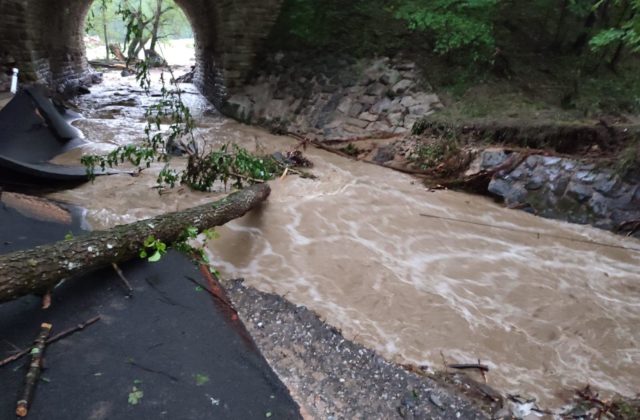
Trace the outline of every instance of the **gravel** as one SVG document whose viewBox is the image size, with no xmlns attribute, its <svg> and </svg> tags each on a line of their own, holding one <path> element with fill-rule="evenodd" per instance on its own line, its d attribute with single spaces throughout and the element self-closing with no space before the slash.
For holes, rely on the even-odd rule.
<svg viewBox="0 0 640 420">
<path fill-rule="evenodd" d="M 227 292 L 256 343 L 274 370 L 289 389 L 293 397 L 302 408 L 304 418 L 336 419 L 347 418 L 385 419 L 395 418 L 418 419 L 483 419 L 488 417 L 481 409 L 461 394 L 427 376 L 409 371 L 401 366 L 388 362 L 373 351 L 344 338 L 341 332 L 322 321 L 315 313 L 304 307 L 296 306 L 280 296 L 265 293 L 243 285 L 241 280 L 232 280 L 224 283 Z"/>
</svg>

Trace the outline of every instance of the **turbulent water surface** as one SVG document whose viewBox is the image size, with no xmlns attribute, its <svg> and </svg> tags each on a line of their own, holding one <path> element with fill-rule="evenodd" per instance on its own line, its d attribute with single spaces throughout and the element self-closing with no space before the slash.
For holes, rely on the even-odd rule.
<svg viewBox="0 0 640 420">
<path fill-rule="evenodd" d="M 605 390 L 633 396 L 640 388 L 640 242 L 592 228 L 539 218 L 520 211 L 506 209 L 486 198 L 449 191 L 430 192 L 409 176 L 364 163 L 351 161 L 320 150 L 308 149 L 305 154 L 314 162 L 317 181 L 290 176 L 272 182 L 273 194 L 262 208 L 219 229 L 221 237 L 209 246 L 213 261 L 226 277 L 244 277 L 249 285 L 285 296 L 292 302 L 309 307 L 349 337 L 375 349 L 389 359 L 441 368 L 443 355 L 449 362 L 482 362 L 489 365 L 488 383 L 501 390 L 537 396 L 546 405 L 558 404 L 557 391 L 590 383 Z M 93 228 L 102 228 L 211 201 L 222 193 L 193 193 L 182 187 L 161 195 L 153 188 L 159 165 L 137 177 L 117 175 L 50 196 L 86 207 Z M 103 151 L 140 137 L 143 106 L 149 102 L 113 73 L 81 103 L 87 119 L 76 122 L 91 142 L 82 152 Z M 232 141 L 267 152 L 290 150 L 297 141 L 233 122 L 217 115 L 191 87 L 186 87 L 185 99 L 196 111 L 199 123 L 198 135 L 212 145 Z M 63 163 L 78 160 L 79 150 L 59 160 Z"/>
</svg>

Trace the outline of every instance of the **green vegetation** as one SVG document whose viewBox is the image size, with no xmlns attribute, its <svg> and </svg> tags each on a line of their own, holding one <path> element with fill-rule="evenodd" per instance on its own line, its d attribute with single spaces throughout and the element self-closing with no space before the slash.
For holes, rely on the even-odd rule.
<svg viewBox="0 0 640 420">
<path fill-rule="evenodd" d="M 131 391 L 128 396 L 128 403 L 131 405 L 135 405 L 139 404 L 142 399 L 144 395 L 144 392 L 136 387 L 137 386 L 133 386 Z"/>
<path fill-rule="evenodd" d="M 195 381 L 197 386 L 202 386 L 209 382 L 210 380 L 208 376 L 203 374 L 196 374 L 195 377 Z"/>
<path fill-rule="evenodd" d="M 615 169 L 617 173 L 623 176 L 635 169 L 636 170 L 640 169 L 640 138 L 637 137 L 630 141 L 628 145 L 620 152 L 616 161 Z"/>
<path fill-rule="evenodd" d="M 179 183 L 183 183 L 198 191 L 210 191 L 218 180 L 222 182 L 226 188 L 230 182 L 237 188 L 242 188 L 245 183 L 263 182 L 273 178 L 286 168 L 269 156 L 256 156 L 236 145 L 224 145 L 216 150 L 210 150 L 195 138 L 194 131 L 196 124 L 189 109 L 183 102 L 180 89 L 175 85 L 175 77 L 169 67 L 170 82 L 168 84 L 163 72 L 160 77 L 161 84 L 160 99 L 146 110 L 147 123 L 144 130 L 145 138 L 142 144 L 131 144 L 118 147 L 106 155 L 85 155 L 80 159 L 90 177 L 94 177 L 96 168 L 104 169 L 111 168 L 127 163 L 136 167 L 139 172 L 149 168 L 155 161 L 166 164 L 157 177 L 158 186 L 174 186 Z M 141 87 L 149 94 L 151 87 L 149 58 L 136 63 L 136 77 Z M 188 156 L 187 168 L 179 171 L 171 167 L 169 150 L 178 148 Z M 160 125 L 169 122 L 168 130 L 162 130 Z"/>
<path fill-rule="evenodd" d="M 192 38 L 193 34 L 189 22 L 183 13 L 173 0 L 96 0 L 89 11 L 85 25 L 85 30 L 88 35 L 99 37 L 105 48 L 106 59 L 110 58 L 109 44 L 117 45 L 120 49 L 126 53 L 128 59 L 136 58 L 143 49 L 156 53 L 156 47 L 158 42 L 163 39 L 175 39 Z"/>
<path fill-rule="evenodd" d="M 527 2 L 500 0 L 356 0 L 349 2 L 334 0 L 287 0 L 270 41 L 272 50 L 309 51 L 353 57 L 382 55 L 406 57 L 418 63 L 449 108 L 462 118 L 491 116 L 499 117 L 550 118 L 580 118 L 603 114 L 638 113 L 640 109 L 640 74 L 637 70 L 640 59 L 640 0 L 535 0 Z"/>
<path fill-rule="evenodd" d="M 150 262 L 156 262 L 160 261 L 161 257 L 167 252 L 167 245 L 163 242 L 157 239 L 153 236 L 150 236 L 145 239 L 144 244 L 144 249 L 140 251 L 140 258 L 146 259 Z"/>
<path fill-rule="evenodd" d="M 394 13 L 394 17 L 408 21 L 409 29 L 427 32 L 432 41 L 433 52 L 442 55 L 462 54 L 474 62 L 485 61 L 491 61 L 495 48 L 494 24 L 493 19 L 500 1 L 496 0 L 437 0 L 433 1 L 417 0 L 406 0 L 398 2 Z"/>
<path fill-rule="evenodd" d="M 460 149 L 455 139 L 447 136 L 441 136 L 424 141 L 418 144 L 411 156 L 410 159 L 417 167 L 423 170 L 432 170 L 437 168 L 442 163 L 459 154 Z"/>
<path fill-rule="evenodd" d="M 357 157 L 363 151 L 352 143 L 348 143 L 347 146 L 340 148 L 339 150 L 344 153 L 350 156 Z"/>
</svg>

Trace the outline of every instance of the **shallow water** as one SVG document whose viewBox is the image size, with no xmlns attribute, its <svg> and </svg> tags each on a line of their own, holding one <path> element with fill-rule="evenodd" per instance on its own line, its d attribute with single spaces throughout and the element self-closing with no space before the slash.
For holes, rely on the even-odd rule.
<svg viewBox="0 0 640 420">
<path fill-rule="evenodd" d="M 546 406 L 559 404 L 556 393 L 563 388 L 582 386 L 588 382 L 604 390 L 632 396 L 640 390 L 640 242 L 593 228 L 543 219 L 518 211 L 506 209 L 485 198 L 451 191 L 430 192 L 409 176 L 364 163 L 351 161 L 317 149 L 307 149 L 306 154 L 315 164 L 316 181 L 292 176 L 271 182 L 273 194 L 262 208 L 219 229 L 221 237 L 210 245 L 211 258 L 225 277 L 244 277 L 249 285 L 285 296 L 292 302 L 309 307 L 349 337 L 377 350 L 389 359 L 441 368 L 443 353 L 448 362 L 473 363 L 479 360 L 489 365 L 488 383 L 503 391 L 537 396 Z M 211 201 L 224 192 L 196 193 L 181 187 L 161 196 L 153 187 L 159 164 L 138 177 L 119 175 L 102 178 L 73 190 L 54 193 L 52 197 L 85 206 L 93 228 L 102 228 Z M 102 151 L 140 137 L 135 129 L 141 113 L 123 111 L 117 119 L 98 119 L 99 111 L 114 91 L 126 90 L 119 77 L 112 75 L 81 104 L 90 118 L 76 123 L 95 144 L 88 145 L 83 151 Z M 261 147 L 265 152 L 289 149 L 297 144 L 294 139 L 278 136 L 219 117 L 193 91 L 184 97 L 198 110 L 199 134 L 210 143 L 235 141 L 249 148 Z M 79 151 L 58 159 L 62 163 L 78 160 Z"/>
</svg>

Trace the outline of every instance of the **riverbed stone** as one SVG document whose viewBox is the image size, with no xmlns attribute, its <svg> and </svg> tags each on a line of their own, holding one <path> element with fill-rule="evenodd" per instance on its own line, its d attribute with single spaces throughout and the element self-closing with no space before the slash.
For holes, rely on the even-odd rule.
<svg viewBox="0 0 640 420">
<path fill-rule="evenodd" d="M 400 105 L 406 108 L 408 108 L 418 104 L 418 101 L 411 96 L 403 96 L 400 101 Z"/>
<path fill-rule="evenodd" d="M 424 117 L 433 114 L 434 111 L 431 110 L 430 106 L 423 104 L 416 104 L 418 105 L 411 106 L 409 109 L 409 114 L 414 115 L 416 115 Z"/>
<path fill-rule="evenodd" d="M 544 185 L 545 179 L 540 175 L 533 175 L 535 176 L 531 177 L 525 185 L 526 190 L 536 190 L 540 189 Z"/>
<path fill-rule="evenodd" d="M 533 169 L 539 164 L 543 157 L 535 155 L 534 155 L 527 157 L 524 163 L 527 168 L 529 169 Z"/>
<path fill-rule="evenodd" d="M 347 114 L 348 116 L 352 117 L 356 117 L 362 112 L 364 107 L 363 104 L 359 103 L 353 103 L 350 108 Z"/>
<path fill-rule="evenodd" d="M 373 133 L 384 133 L 392 131 L 392 127 L 385 121 L 383 120 L 381 121 L 377 121 L 367 126 L 367 130 Z"/>
<path fill-rule="evenodd" d="M 391 108 L 392 102 L 388 97 L 385 97 L 372 106 L 371 111 L 372 112 L 376 114 L 380 114 L 386 112 Z"/>
<path fill-rule="evenodd" d="M 236 95 L 228 99 L 226 105 L 227 109 L 226 110 L 227 113 L 240 121 L 245 122 L 250 122 L 252 118 L 252 108 L 253 104 L 250 98 L 244 95 Z"/>
<path fill-rule="evenodd" d="M 481 164 L 480 166 L 482 170 L 489 169 L 500 165 L 505 162 L 509 155 L 505 151 L 504 149 L 485 149 L 481 155 Z"/>
<path fill-rule="evenodd" d="M 576 199 L 580 203 L 582 203 L 589 199 L 593 193 L 593 189 L 589 186 L 578 182 L 571 181 L 568 186 L 566 194 Z"/>
<path fill-rule="evenodd" d="M 381 83 L 374 83 L 370 85 L 369 85 L 366 90 L 366 94 L 369 95 L 373 96 L 377 98 L 383 97 L 386 94 L 388 87 Z"/>
<path fill-rule="evenodd" d="M 373 160 L 378 163 L 384 163 L 394 159 L 395 155 L 395 148 L 392 145 L 379 147 Z"/>
<path fill-rule="evenodd" d="M 374 122 L 378 120 L 378 115 L 376 115 L 372 113 L 366 112 L 362 112 L 358 117 L 358 119 L 363 120 L 369 122 Z"/>
<path fill-rule="evenodd" d="M 607 215 L 609 212 L 609 203 L 606 197 L 596 191 L 589 200 L 588 205 L 591 210 L 594 214 L 602 217 Z"/>
<path fill-rule="evenodd" d="M 391 91 L 395 96 L 400 95 L 404 93 L 409 90 L 410 87 L 413 86 L 414 82 L 412 80 L 404 79 L 395 84 L 391 89 Z"/>
<path fill-rule="evenodd" d="M 402 126 L 404 123 L 404 117 L 402 113 L 398 112 L 394 113 L 392 113 L 387 115 L 387 119 L 389 122 L 391 126 L 395 127 Z"/>
<path fill-rule="evenodd" d="M 401 103 L 401 98 L 396 98 L 394 99 L 393 99 L 388 110 L 389 113 L 403 113 L 405 108 L 404 107 Z"/>
<path fill-rule="evenodd" d="M 591 163 L 582 163 L 576 160 L 559 157 L 532 155 L 509 173 L 498 172 L 491 181 L 488 188 L 489 192 L 503 198 L 507 205 L 533 209 L 541 216 L 566 220 L 571 222 L 584 224 L 589 223 L 595 226 L 610 229 L 621 222 L 640 218 L 640 179 L 636 180 L 630 175 L 623 179 L 610 169 L 598 167 Z M 505 157 L 500 150 L 487 149 L 480 154 L 480 163 L 471 164 L 486 169 L 496 168 Z"/>
<path fill-rule="evenodd" d="M 558 164 L 562 159 L 559 157 L 548 156 L 544 156 L 543 158 L 542 156 L 542 164 L 545 166 L 553 166 Z"/>
<path fill-rule="evenodd" d="M 403 124 L 406 129 L 411 130 L 416 122 L 420 119 L 420 116 L 416 115 L 409 114 L 404 117 L 404 121 Z"/>
<path fill-rule="evenodd" d="M 597 191 L 605 195 L 609 195 L 616 187 L 619 183 L 619 180 L 617 176 L 612 174 L 606 173 L 601 173 L 596 176 L 593 187 Z"/>
<path fill-rule="evenodd" d="M 574 177 L 577 180 L 583 183 L 592 183 L 596 178 L 596 173 L 589 170 L 581 170 L 576 173 Z"/>
<path fill-rule="evenodd" d="M 366 121 L 355 118 L 348 118 L 345 120 L 346 124 L 347 124 L 363 129 L 367 127 L 368 124 L 369 126 L 369 121 Z"/>
<path fill-rule="evenodd" d="M 381 76 L 380 81 L 383 85 L 392 86 L 399 82 L 401 77 L 400 72 L 394 69 L 389 69 Z"/>
<path fill-rule="evenodd" d="M 363 104 L 369 105 L 370 106 L 376 103 L 378 99 L 378 97 L 371 95 L 365 95 L 360 98 L 360 102 Z"/>
<path fill-rule="evenodd" d="M 414 95 L 414 97 L 417 102 L 429 107 L 430 108 L 435 108 L 440 105 L 441 105 L 440 100 L 437 94 L 421 92 Z"/>
</svg>

